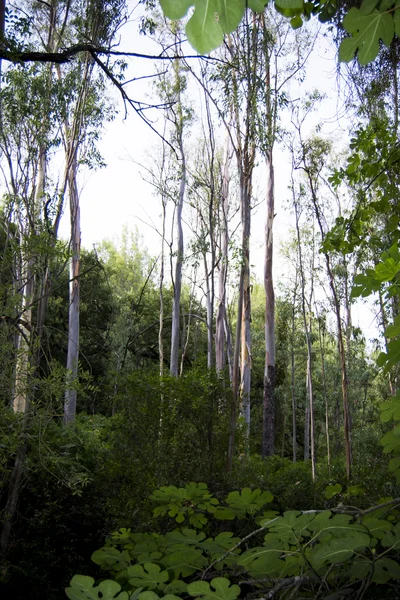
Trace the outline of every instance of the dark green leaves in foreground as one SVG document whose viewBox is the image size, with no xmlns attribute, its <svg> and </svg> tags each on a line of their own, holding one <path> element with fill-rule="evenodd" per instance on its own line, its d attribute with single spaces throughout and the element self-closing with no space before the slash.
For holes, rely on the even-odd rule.
<svg viewBox="0 0 400 600">
<path fill-rule="evenodd" d="M 197 525 L 193 528 L 182 527 L 163 534 L 132 533 L 129 529 L 122 529 L 112 535 L 104 547 L 93 554 L 92 558 L 109 577 L 97 586 L 92 578 L 80 575 L 75 575 L 66 591 L 69 600 L 174 600 L 190 596 L 204 600 L 235 600 L 244 593 L 240 586 L 244 584 L 251 589 L 255 580 L 262 579 L 265 595 L 282 578 L 305 579 L 308 597 L 317 597 L 321 580 L 325 581 L 326 593 L 335 594 L 345 587 L 352 593 L 362 585 L 368 587 L 371 583 L 381 585 L 400 578 L 400 567 L 396 561 L 400 545 L 400 523 L 396 522 L 396 501 L 383 499 L 383 504 L 358 515 L 337 514 L 332 510 L 302 512 L 293 510 L 272 516 L 260 515 L 273 497 L 269 492 L 246 488 L 230 493 L 208 517 L 214 521 L 205 524 L 196 518 Z M 215 508 L 214 497 L 205 484 L 190 483 L 184 488 L 165 486 L 156 490 L 152 496 L 154 501 L 164 507 L 160 513 L 156 506 L 155 512 L 165 520 L 171 501 L 175 506 L 173 519 L 182 514 L 185 522 L 208 506 Z M 242 539 L 235 537 L 232 532 L 218 531 L 219 517 L 223 520 L 236 518 L 240 528 L 245 524 L 253 531 Z M 341 490 L 339 484 L 327 487 L 327 495 L 330 499 Z M 188 502 L 193 502 L 194 514 L 180 512 Z M 216 532 L 216 537 L 208 537 L 203 529 Z"/>
</svg>

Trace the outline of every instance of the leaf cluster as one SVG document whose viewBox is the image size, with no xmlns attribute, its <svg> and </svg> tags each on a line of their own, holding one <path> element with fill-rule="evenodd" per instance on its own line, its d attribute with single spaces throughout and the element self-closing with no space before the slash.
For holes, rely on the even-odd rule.
<svg viewBox="0 0 400 600">
<path fill-rule="evenodd" d="M 207 512 L 207 505 L 214 520 L 227 519 L 256 519 L 261 526 L 243 538 L 234 537 L 232 532 L 223 531 L 214 536 L 207 537 L 208 524 L 199 519 L 194 529 L 184 527 L 162 534 L 134 533 L 129 529 L 121 529 L 113 534 L 104 547 L 94 553 L 91 559 L 112 577 L 96 587 L 94 580 L 80 575 L 75 576 L 66 592 L 69 599 L 80 600 L 99 597 L 98 592 L 105 598 L 150 600 L 179 598 L 186 595 L 214 600 L 233 600 L 243 596 L 242 589 L 249 588 L 258 595 L 268 593 L 273 597 L 282 597 L 276 583 L 284 580 L 289 588 L 297 586 L 314 598 L 323 598 L 329 592 L 347 589 L 351 593 L 368 586 L 385 584 L 389 581 L 400 579 L 400 568 L 396 560 L 397 552 L 400 547 L 400 525 L 393 516 L 386 516 L 380 507 L 355 514 L 340 514 L 340 510 L 304 511 L 287 511 L 280 515 L 271 511 L 260 514 L 273 497 L 269 492 L 246 489 L 230 493 L 224 502 L 219 503 L 203 484 L 190 483 L 186 488 L 162 487 L 151 496 L 166 510 L 170 507 L 177 522 L 191 519 L 194 513 L 183 510 L 189 500 L 195 510 Z M 155 515 L 162 514 L 157 506 Z"/>
</svg>

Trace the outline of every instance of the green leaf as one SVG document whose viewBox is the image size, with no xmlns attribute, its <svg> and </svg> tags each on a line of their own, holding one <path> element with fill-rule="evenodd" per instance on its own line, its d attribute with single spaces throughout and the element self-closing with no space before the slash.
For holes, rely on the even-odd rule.
<svg viewBox="0 0 400 600">
<path fill-rule="evenodd" d="M 334 537 L 322 540 L 314 547 L 308 549 L 307 556 L 314 568 L 319 569 L 324 565 L 329 564 L 335 564 L 343 562 L 351 558 L 356 551 L 363 550 L 370 545 L 370 538 L 366 533 L 362 533 L 358 531 L 348 531 L 347 534 L 340 537 Z"/>
<path fill-rule="evenodd" d="M 358 9 L 353 6 L 345 16 L 343 21 L 343 25 L 347 32 L 353 37 L 344 39 L 341 44 L 339 50 L 339 57 L 341 61 L 347 62 L 353 59 L 358 49 L 358 59 L 361 65 L 367 64 L 376 58 L 379 50 L 379 40 L 382 40 L 385 45 L 389 46 L 393 38 L 394 32 L 394 23 L 392 15 L 387 13 L 382 13 L 377 10 L 374 10 L 368 14 L 364 14 Z"/>
<path fill-rule="evenodd" d="M 239 518 L 243 518 L 247 515 L 252 516 L 273 500 L 273 495 L 268 491 L 263 492 L 259 489 L 252 490 L 249 488 L 243 488 L 240 492 L 238 491 L 231 492 L 226 499 L 227 508 L 218 510 L 216 513 L 216 518 L 223 519 L 231 519 L 235 516 Z"/>
<path fill-rule="evenodd" d="M 203 568 L 207 562 L 207 559 L 203 556 L 201 552 L 192 548 L 184 548 L 172 552 L 163 559 L 168 568 L 172 569 L 176 578 L 179 579 L 180 576 L 186 577 Z"/>
<path fill-rule="evenodd" d="M 229 33 L 235 30 L 239 24 L 243 16 L 246 5 L 245 0 L 217 0 L 216 5 L 216 9 L 218 13 L 218 20 L 223 32 L 225 33 Z"/>
<path fill-rule="evenodd" d="M 146 592 L 141 592 L 138 596 L 138 600 L 159 600 L 159 596 L 154 592 L 150 591 L 144 591 Z"/>
<path fill-rule="evenodd" d="M 303 23 L 303 21 L 300 15 L 297 15 L 291 19 L 290 22 L 292 28 L 295 29 L 302 27 Z"/>
<path fill-rule="evenodd" d="M 365 579 L 372 569 L 373 565 L 373 561 L 363 556 L 361 557 L 357 557 L 352 561 L 350 569 L 350 575 L 352 580 L 361 580 Z"/>
<path fill-rule="evenodd" d="M 106 570 L 112 570 L 116 568 L 119 570 L 123 569 L 130 564 L 130 558 L 129 554 L 125 551 L 122 552 L 114 547 L 110 546 L 105 546 L 98 550 L 93 553 L 91 558 L 93 562 L 99 565 Z"/>
<path fill-rule="evenodd" d="M 203 581 L 194 582 L 188 585 L 187 590 L 191 596 L 200 596 L 206 600 L 235 600 L 240 594 L 240 587 L 237 585 L 231 585 L 229 579 L 222 577 L 212 578 L 211 583 Z"/>
<path fill-rule="evenodd" d="M 96 587 L 94 587 L 94 580 L 93 578 L 81 575 L 75 575 L 70 582 L 71 587 L 65 589 L 66 594 L 70 600 L 122 600 L 128 600 L 128 596 L 127 592 L 120 592 L 121 586 L 116 582 L 112 580 L 106 580 L 102 582 Z"/>
<path fill-rule="evenodd" d="M 360 11 L 363 15 L 367 15 L 371 13 L 376 7 L 379 1 L 380 0 L 363 0 L 363 1 L 360 7 Z"/>
<path fill-rule="evenodd" d="M 382 546 L 386 547 L 390 547 L 395 550 L 398 550 L 400 547 L 400 523 L 397 523 L 394 528 L 390 531 L 386 533 L 381 542 Z"/>
<path fill-rule="evenodd" d="M 382 539 L 388 531 L 390 531 L 393 525 L 388 521 L 371 516 L 367 516 L 362 519 L 362 523 L 368 530 L 371 536 L 377 539 Z"/>
<path fill-rule="evenodd" d="M 295 10 L 299 13 L 302 13 L 304 4 L 303 0 L 275 0 L 275 5 L 283 9 L 288 9 Z"/>
<path fill-rule="evenodd" d="M 384 447 L 383 452 L 386 454 L 392 452 L 400 453 L 400 426 L 399 426 L 388 432 L 381 438 L 380 442 Z"/>
<path fill-rule="evenodd" d="M 257 13 L 261 13 L 264 11 L 265 7 L 268 2 L 264 0 L 248 0 L 248 7 L 252 10 Z"/>
<path fill-rule="evenodd" d="M 372 577 L 372 581 L 379 584 L 386 584 L 389 580 L 394 579 L 400 579 L 400 565 L 396 562 L 388 557 L 384 557 L 377 560 L 374 564 L 374 572 Z"/>
<path fill-rule="evenodd" d="M 372 273 L 368 274 L 359 274 L 354 277 L 354 285 L 351 292 L 351 297 L 354 298 L 361 296 L 363 297 L 367 297 L 372 294 L 373 291 L 377 291 L 379 289 L 379 285 Z"/>
<path fill-rule="evenodd" d="M 165 16 L 172 20 L 178 20 L 183 18 L 186 14 L 190 7 L 194 4 L 194 0 L 160 0 L 160 3 Z"/>
<path fill-rule="evenodd" d="M 386 372 L 391 368 L 397 365 L 400 361 L 400 339 L 396 338 L 391 340 L 387 345 L 387 353 L 381 352 L 376 360 L 377 366 L 384 367 Z"/>
<path fill-rule="evenodd" d="M 138 600 L 159 600 L 160 597 L 163 600 L 181 600 L 181 598 L 172 594 L 168 594 L 164 596 L 159 597 L 157 594 L 151 591 L 145 591 L 147 592 L 143 592 L 138 595 Z M 132 596 L 131 599 L 129 600 L 132 600 Z"/>
<path fill-rule="evenodd" d="M 327 499 L 331 499 L 334 496 L 338 494 L 342 491 L 342 486 L 338 483 L 336 484 L 327 486 L 326 490 L 325 491 L 325 496 Z"/>
<path fill-rule="evenodd" d="M 167 542 L 170 546 L 178 544 L 189 545 L 187 546 L 197 545 L 205 539 L 206 535 L 202 532 L 197 533 L 195 530 L 187 529 L 183 529 L 182 531 L 176 530 L 167 533 L 165 537 Z"/>
<path fill-rule="evenodd" d="M 385 282 L 392 281 L 400 271 L 400 263 L 393 258 L 389 257 L 382 262 L 377 264 L 375 268 L 375 277 L 377 281 L 381 282 Z"/>
<path fill-rule="evenodd" d="M 396 4 L 396 9 L 394 13 L 394 22 L 395 32 L 398 37 L 400 37 L 400 18 L 399 3 Z"/>
<path fill-rule="evenodd" d="M 206 54 L 210 52 L 221 45 L 224 35 L 222 28 L 218 21 L 218 16 L 215 10 L 215 3 L 210 0 L 197 0 L 195 10 L 192 16 L 188 22 L 185 30 L 189 41 L 194 48 L 201 54 Z"/>
<path fill-rule="evenodd" d="M 168 581 L 169 577 L 168 571 L 161 571 L 161 567 L 156 564 L 152 563 L 145 563 L 144 566 L 137 564 L 132 566 L 127 569 L 129 577 L 129 583 L 135 587 L 146 587 L 149 591 L 158 588 L 162 584 Z"/>
<path fill-rule="evenodd" d="M 285 569 L 285 563 L 281 558 L 283 550 L 282 546 L 289 549 L 289 545 L 280 540 L 278 536 L 274 536 L 274 540 L 269 545 L 276 547 L 255 547 L 244 552 L 237 562 L 238 565 L 243 567 L 253 578 L 264 577 L 270 577 L 279 578 L 283 573 Z"/>
<path fill-rule="evenodd" d="M 393 324 L 386 327 L 384 334 L 387 338 L 392 338 L 397 336 L 400 335 L 400 315 L 398 315 L 394 318 L 394 322 Z"/>
</svg>

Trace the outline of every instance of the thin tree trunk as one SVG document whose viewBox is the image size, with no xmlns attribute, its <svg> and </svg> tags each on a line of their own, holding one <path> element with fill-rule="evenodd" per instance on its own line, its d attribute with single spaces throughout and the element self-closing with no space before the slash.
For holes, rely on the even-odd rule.
<svg viewBox="0 0 400 600">
<path fill-rule="evenodd" d="M 297 272 L 296 275 L 296 281 L 293 294 L 292 307 L 292 320 L 291 343 L 291 383 L 292 405 L 292 446 L 293 462 L 296 463 L 297 461 L 297 421 L 296 417 L 297 407 L 296 397 L 295 382 L 295 354 L 294 350 L 295 330 L 295 306 L 297 290 Z"/>
<path fill-rule="evenodd" d="M 183 374 L 184 359 L 185 360 L 187 352 L 190 337 L 191 321 L 192 315 L 193 301 L 195 293 L 196 279 L 197 279 L 196 275 L 196 271 L 195 269 L 193 279 L 193 288 L 191 292 L 190 299 L 187 330 L 186 337 L 185 341 L 183 345 L 183 349 L 181 358 L 180 373 L 181 378 Z M 208 319 L 207 321 L 207 327 L 208 325 Z"/>
<path fill-rule="evenodd" d="M 273 231 L 274 209 L 274 169 L 273 165 L 272 148 L 267 157 L 266 163 L 268 176 L 267 185 L 267 193 L 266 204 L 267 210 L 265 230 L 265 252 L 264 275 L 264 285 L 266 297 L 265 314 L 265 357 L 264 380 L 263 411 L 263 426 L 262 457 L 274 455 L 275 416 L 275 380 L 276 376 L 275 357 L 275 301 L 272 270 L 273 264 Z"/>
<path fill-rule="evenodd" d="M 241 402 L 241 410 L 245 423 L 245 436 L 248 443 L 250 433 L 250 397 L 251 375 L 251 333 L 250 329 L 251 315 L 250 269 L 250 251 L 249 247 L 250 241 L 250 222 L 251 218 L 250 213 L 251 209 L 250 204 L 251 197 L 250 192 L 247 188 L 250 182 L 248 182 L 244 191 L 244 200 L 242 208 L 242 222 L 243 230 L 242 243 L 244 268 L 243 279 L 243 304 L 242 315 L 241 338 L 241 388 L 240 392 Z"/>
<path fill-rule="evenodd" d="M 177 121 L 175 125 L 179 149 L 181 163 L 179 196 L 178 200 L 176 218 L 177 246 L 177 252 L 175 266 L 175 273 L 173 285 L 174 292 L 172 314 L 171 346 L 170 361 L 170 372 L 174 377 L 178 377 L 178 362 L 180 331 L 180 306 L 181 298 L 182 270 L 184 251 L 184 244 L 182 222 L 182 215 L 186 186 L 186 160 L 183 141 L 183 117 L 180 93 L 178 93 L 177 106 Z M 179 86 L 179 65 L 177 61 L 175 64 L 175 73 L 176 85 Z"/>
<path fill-rule="evenodd" d="M 160 307 L 158 340 L 159 350 L 159 369 L 160 377 L 164 376 L 164 354 L 163 333 L 164 311 L 164 296 L 163 292 L 164 280 L 165 258 L 165 244 L 166 222 L 166 201 L 162 197 L 162 225 L 161 248 L 161 257 L 159 289 L 159 301 Z"/>
<path fill-rule="evenodd" d="M 303 322 L 306 340 L 307 350 L 307 383 L 308 405 L 306 409 L 306 417 L 304 437 L 305 437 L 304 452 L 304 460 L 309 459 L 309 442 L 311 439 L 311 461 L 312 477 L 314 480 L 316 475 L 315 454 L 314 416 L 313 397 L 312 364 L 311 331 L 311 315 L 310 318 L 310 327 L 307 323 L 307 316 L 305 296 L 305 277 L 302 252 L 302 245 L 299 222 L 300 218 L 300 209 L 294 197 L 294 204 L 296 221 L 297 243 L 301 284 L 301 297 Z M 313 293 L 313 273 L 311 273 L 311 278 L 310 307 Z M 294 187 L 292 184 L 293 194 L 294 192 Z"/>
<path fill-rule="evenodd" d="M 340 357 L 342 395 L 344 422 L 344 437 L 345 449 L 346 467 L 347 479 L 351 476 L 352 455 L 351 446 L 351 432 L 350 417 L 348 395 L 348 387 L 346 361 L 344 343 L 344 338 L 341 317 L 340 304 L 335 285 L 334 277 L 329 254 L 324 252 L 325 260 L 334 307 L 337 324 L 339 357 Z M 318 203 L 317 196 L 312 177 L 306 166 L 305 170 L 309 180 L 311 196 L 321 235 L 322 242 L 326 236 L 325 235 Z"/>
<path fill-rule="evenodd" d="M 226 338 L 225 332 L 226 310 L 226 291 L 228 264 L 228 245 L 229 241 L 228 222 L 229 198 L 229 191 L 230 177 L 229 173 L 230 155 L 230 144 L 229 135 L 227 137 L 222 187 L 222 196 L 220 208 L 221 216 L 220 249 L 221 254 L 219 266 L 218 287 L 218 294 L 219 298 L 216 322 L 216 368 L 218 372 L 222 372 L 225 368 L 226 364 L 226 352 L 225 348 Z"/>
<path fill-rule="evenodd" d="M 69 301 L 68 349 L 67 360 L 67 375 L 64 408 L 64 424 L 69 424 L 74 421 L 76 412 L 77 394 L 76 386 L 78 378 L 79 344 L 79 326 L 80 278 L 80 247 L 81 243 L 80 234 L 80 213 L 79 194 L 77 186 L 77 164 L 76 157 L 71 165 L 69 176 L 70 214 L 71 222 L 71 247 L 70 270 Z"/>
<path fill-rule="evenodd" d="M 320 347 L 321 363 L 322 374 L 323 392 L 323 396 L 325 408 L 325 430 L 326 434 L 327 454 L 328 471 L 330 472 L 330 464 L 331 460 L 330 451 L 329 423 L 329 408 L 328 401 L 326 380 L 325 361 L 325 335 L 322 335 L 321 330 L 321 322 L 319 317 L 318 319 L 319 343 Z"/>
</svg>

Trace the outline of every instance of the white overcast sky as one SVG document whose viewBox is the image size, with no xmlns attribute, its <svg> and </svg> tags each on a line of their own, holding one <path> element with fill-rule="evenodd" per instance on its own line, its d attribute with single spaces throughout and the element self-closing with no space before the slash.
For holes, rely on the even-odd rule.
<svg viewBox="0 0 400 600">
<path fill-rule="evenodd" d="M 82 245 L 89 249 L 106 238 L 119 238 L 124 225 L 133 230 L 137 226 L 149 253 L 156 256 L 160 253 L 160 238 L 148 223 L 152 221 L 157 222 L 161 211 L 159 200 L 154 196 L 152 187 L 143 181 L 140 168 L 136 163 L 151 164 L 151 157 L 157 150 L 160 140 L 141 119 L 131 110 L 125 120 L 123 105 L 115 89 L 112 93 L 120 110 L 114 121 L 106 125 L 98 147 L 108 167 L 95 172 L 86 172 L 81 179 L 81 223 Z M 348 124 L 343 117 L 344 109 L 339 100 L 336 50 L 326 38 L 320 36 L 308 62 L 306 80 L 291 92 L 292 97 L 303 97 L 307 92 L 316 88 L 327 95 L 327 99 L 321 103 L 320 108 L 309 122 L 310 132 L 316 124 L 322 124 L 322 132 L 334 139 L 339 152 L 344 148 L 343 140 L 347 139 L 346 128 Z M 274 273 L 275 282 L 287 276 L 287 267 L 279 256 L 279 247 L 288 237 L 289 228 L 293 225 L 292 219 L 283 207 L 289 196 L 290 164 L 288 156 L 278 148 L 275 152 L 276 214 L 274 225 L 275 258 Z M 252 237 L 251 258 L 254 274 L 261 280 L 263 272 L 265 205 L 263 201 L 252 213 Z M 138 33 L 138 24 L 134 20 L 122 28 L 120 50 L 152 54 L 157 52 L 157 48 L 149 39 Z M 354 324 L 362 327 L 367 339 L 378 337 L 373 312 L 358 304 L 353 309 Z M 155 72 L 153 61 L 135 58 L 128 59 L 129 67 L 125 74 L 127 80 Z M 151 85 L 148 80 L 141 80 L 129 86 L 130 97 L 151 102 Z M 69 238 L 69 216 L 66 210 L 61 226 L 60 235 L 65 238 Z M 261 175 L 256 181 L 254 186 L 261 196 L 265 185 Z M 160 114 L 158 126 L 162 128 Z"/>
</svg>

